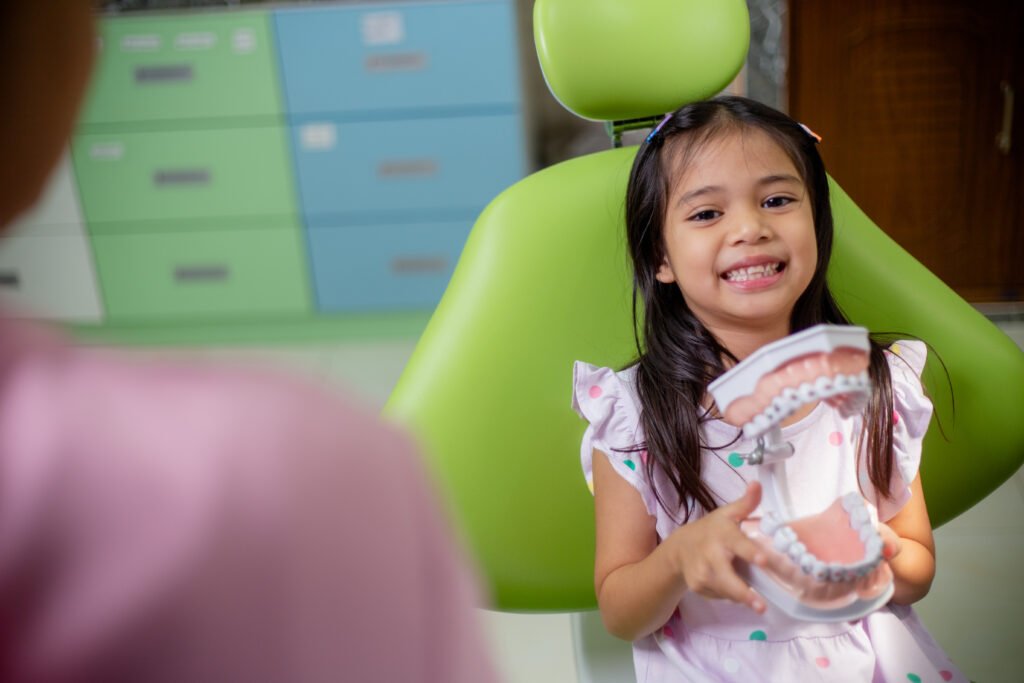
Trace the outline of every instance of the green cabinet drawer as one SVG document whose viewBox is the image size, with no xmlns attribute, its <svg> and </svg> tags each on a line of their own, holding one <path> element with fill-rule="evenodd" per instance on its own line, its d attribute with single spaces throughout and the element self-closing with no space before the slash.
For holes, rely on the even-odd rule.
<svg viewBox="0 0 1024 683">
<path fill-rule="evenodd" d="M 109 320 L 113 322 L 169 319 L 220 320 L 303 314 L 312 310 L 303 237 L 298 226 L 278 229 L 201 231 L 173 233 L 102 235 L 92 238 L 98 274 Z"/>
<path fill-rule="evenodd" d="M 73 140 L 73 157 L 84 214 L 92 232 L 104 232 L 103 226 L 93 224 L 114 221 L 179 220 L 206 217 L 292 215 L 296 211 L 290 160 L 284 128 L 278 126 L 254 128 L 80 135 Z"/>
<path fill-rule="evenodd" d="M 281 111 L 277 75 L 275 51 L 272 46 L 268 15 L 261 12 L 240 13 L 198 13 L 191 16 L 137 17 L 111 18 L 101 20 L 98 61 L 81 120 L 83 125 L 140 122 L 171 121 L 225 117 L 245 117 L 277 114 Z"/>
</svg>

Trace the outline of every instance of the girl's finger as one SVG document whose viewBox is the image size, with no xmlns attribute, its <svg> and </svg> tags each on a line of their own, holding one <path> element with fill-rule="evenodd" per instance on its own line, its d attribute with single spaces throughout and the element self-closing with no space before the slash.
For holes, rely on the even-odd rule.
<svg viewBox="0 0 1024 683">
<path fill-rule="evenodd" d="M 728 517 L 737 523 L 745 519 L 751 515 L 760 503 L 762 491 L 760 483 L 756 481 L 749 483 L 743 495 L 739 499 L 720 508 L 720 512 Z"/>
<path fill-rule="evenodd" d="M 902 544 L 900 537 L 887 525 L 879 522 L 878 529 L 883 542 L 883 546 L 882 550 L 883 556 L 886 560 L 891 560 L 899 554 Z"/>
<path fill-rule="evenodd" d="M 716 589 L 718 596 L 749 607 L 759 614 L 764 612 L 765 608 L 764 600 L 744 581 L 738 576 L 731 566 L 720 567 Z"/>
<path fill-rule="evenodd" d="M 732 547 L 732 551 L 735 557 L 750 564 L 756 565 L 762 567 L 766 566 L 768 562 L 768 556 L 765 550 L 747 536 L 741 531 L 738 536 Z"/>
</svg>

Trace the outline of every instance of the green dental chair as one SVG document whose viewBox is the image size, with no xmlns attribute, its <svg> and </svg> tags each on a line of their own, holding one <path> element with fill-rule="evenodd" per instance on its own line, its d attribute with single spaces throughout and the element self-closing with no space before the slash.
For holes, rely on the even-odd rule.
<svg viewBox="0 0 1024 683">
<path fill-rule="evenodd" d="M 578 359 L 618 368 L 634 358 L 630 277 L 622 217 L 626 184 L 635 146 L 583 156 L 540 171 L 502 192 L 479 217 L 449 286 L 386 407 L 387 414 L 417 434 L 440 485 L 486 579 L 496 609 L 515 611 L 575 611 L 593 609 L 593 501 L 581 474 L 577 451 L 585 425 L 570 409 L 572 365 Z M 837 185 L 832 184 L 836 240 L 829 281 L 840 304 L 853 321 L 877 332 L 899 332 L 925 339 L 934 349 L 923 377 L 938 415 L 926 437 L 922 474 L 933 525 L 941 525 L 974 505 L 1014 473 L 1024 458 L 1024 353 L 1005 335 L 878 229 Z M 549 88 L 564 106 L 583 117 L 607 121 L 612 132 L 721 91 L 741 68 L 749 45 L 749 20 L 744 0 L 537 0 L 534 10 L 536 48 Z M 577 646 L 584 649 L 601 640 L 599 619 L 575 622 Z"/>
</svg>

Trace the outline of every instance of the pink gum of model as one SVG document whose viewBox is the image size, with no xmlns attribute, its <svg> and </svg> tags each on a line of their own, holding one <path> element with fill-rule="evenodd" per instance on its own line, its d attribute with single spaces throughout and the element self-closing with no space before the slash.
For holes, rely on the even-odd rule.
<svg viewBox="0 0 1024 683">
<path fill-rule="evenodd" d="M 773 371 L 765 375 L 759 380 L 753 393 L 735 400 L 729 406 L 724 415 L 725 420 L 732 425 L 740 426 L 750 421 L 769 406 L 774 398 L 787 388 L 795 389 L 805 383 L 812 383 L 820 377 L 834 378 L 839 375 L 855 375 L 867 369 L 869 362 L 868 354 L 858 349 L 843 347 L 828 353 L 823 352 L 808 354 L 789 361 Z M 832 402 L 841 402 L 842 395 L 825 400 Z"/>
<path fill-rule="evenodd" d="M 842 608 L 858 600 L 870 601 L 883 594 L 892 583 L 893 576 L 888 563 L 882 561 L 864 576 L 854 577 L 844 581 L 822 581 L 805 572 L 787 556 L 774 549 L 771 538 L 763 532 L 757 520 L 745 520 L 741 526 L 744 532 L 762 548 L 769 558 L 768 566 L 764 569 L 781 587 L 807 606 L 822 610 Z M 865 546 L 855 530 L 850 527 L 847 514 L 837 501 L 821 513 L 789 522 L 788 526 L 798 534 L 801 543 L 820 560 L 831 564 L 852 565 L 864 558 Z"/>
</svg>

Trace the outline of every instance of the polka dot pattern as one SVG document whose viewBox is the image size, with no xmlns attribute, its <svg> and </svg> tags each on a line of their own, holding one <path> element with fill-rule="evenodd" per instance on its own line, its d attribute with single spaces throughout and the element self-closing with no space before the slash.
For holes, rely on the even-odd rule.
<svg viewBox="0 0 1024 683">
<path fill-rule="evenodd" d="M 662 630 L 665 637 L 669 639 L 673 639 L 675 634 L 673 630 L 670 625 L 665 625 Z"/>
<path fill-rule="evenodd" d="M 914 673 L 907 673 L 907 679 L 913 683 L 921 683 L 921 677 Z"/>
<path fill-rule="evenodd" d="M 629 469 L 635 471 L 636 469 L 636 465 L 634 461 L 629 459 L 625 459 L 624 463 Z"/>
<path fill-rule="evenodd" d="M 766 633 L 762 630 L 754 630 L 749 636 L 749 640 L 754 641 L 766 641 L 767 637 Z"/>
<path fill-rule="evenodd" d="M 593 399 L 597 399 L 602 396 L 603 392 L 600 386 L 595 385 L 590 387 L 589 392 L 589 396 Z"/>
<path fill-rule="evenodd" d="M 828 657 L 823 656 L 815 658 L 815 662 L 817 666 L 824 669 L 829 667 L 831 663 Z"/>
<path fill-rule="evenodd" d="M 732 467 L 737 468 L 743 465 L 745 461 L 740 454 L 736 452 L 731 452 L 728 457 L 728 462 Z"/>
<path fill-rule="evenodd" d="M 829 443 L 833 446 L 840 446 L 843 442 L 843 435 L 841 432 L 836 431 L 829 433 L 828 439 Z"/>
<path fill-rule="evenodd" d="M 732 674 L 737 673 L 740 669 L 740 661 L 732 657 L 726 657 L 723 661 L 723 667 L 726 672 Z"/>
<path fill-rule="evenodd" d="M 944 681 L 948 681 L 952 680 L 953 676 L 952 672 L 948 670 L 940 670 L 940 675 Z"/>
<path fill-rule="evenodd" d="M 898 425 L 900 421 L 900 418 L 898 413 L 894 410 L 893 412 L 892 419 L 894 425 Z"/>
</svg>

